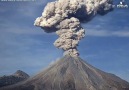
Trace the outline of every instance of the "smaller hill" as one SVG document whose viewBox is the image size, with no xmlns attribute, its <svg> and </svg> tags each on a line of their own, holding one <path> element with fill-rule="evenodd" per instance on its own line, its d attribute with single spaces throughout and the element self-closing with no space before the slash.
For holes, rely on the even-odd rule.
<svg viewBox="0 0 129 90">
<path fill-rule="evenodd" d="M 12 85 L 25 80 L 29 78 L 30 76 L 24 72 L 20 70 L 18 70 L 13 74 L 8 76 L 4 75 L 5 76 L 0 77 L 0 88 L 4 86 Z"/>
</svg>

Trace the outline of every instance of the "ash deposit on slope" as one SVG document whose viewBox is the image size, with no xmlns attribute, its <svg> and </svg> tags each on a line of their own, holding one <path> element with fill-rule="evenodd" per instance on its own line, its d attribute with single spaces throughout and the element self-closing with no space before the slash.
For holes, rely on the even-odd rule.
<svg viewBox="0 0 129 90">
<path fill-rule="evenodd" d="M 85 30 L 82 28 L 81 23 L 82 22 L 88 22 L 97 14 L 104 15 L 113 9 L 112 6 L 112 0 L 59 0 L 57 1 L 48 3 L 43 12 L 41 17 L 38 17 L 35 21 L 34 25 L 41 27 L 44 31 L 48 33 L 55 32 L 59 37 L 54 43 L 54 45 L 58 48 L 60 48 L 64 50 L 64 55 L 68 55 L 77 56 L 79 55 L 79 53 L 77 49 L 79 42 L 85 35 Z"/>
<path fill-rule="evenodd" d="M 35 76 L 22 83 L 12 86 L 8 87 L 0 88 L 0 90 L 129 90 L 129 83 L 116 76 L 113 74 L 107 73 L 100 70 L 92 66 L 78 57 L 74 57 L 70 56 L 66 55 L 68 56 L 65 56 L 47 68 L 46 69 Z"/>
</svg>

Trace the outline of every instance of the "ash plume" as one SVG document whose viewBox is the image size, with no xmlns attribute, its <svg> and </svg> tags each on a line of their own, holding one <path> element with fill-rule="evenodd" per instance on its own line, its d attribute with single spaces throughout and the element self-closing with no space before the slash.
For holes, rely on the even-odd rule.
<svg viewBox="0 0 129 90">
<path fill-rule="evenodd" d="M 48 3 L 45 8 L 43 12 L 41 17 L 38 17 L 35 21 L 34 25 L 41 27 L 44 31 L 48 33 L 55 32 L 59 37 L 54 43 L 54 45 L 58 48 L 60 48 L 64 50 L 64 54 L 67 54 L 73 56 L 78 56 L 79 54 L 78 49 L 77 51 L 77 47 L 79 43 L 79 42 L 85 35 L 85 30 L 81 27 L 81 23 L 85 22 L 89 22 L 96 14 L 104 15 L 113 9 L 112 6 L 112 0 L 59 0 L 57 1 Z"/>
</svg>

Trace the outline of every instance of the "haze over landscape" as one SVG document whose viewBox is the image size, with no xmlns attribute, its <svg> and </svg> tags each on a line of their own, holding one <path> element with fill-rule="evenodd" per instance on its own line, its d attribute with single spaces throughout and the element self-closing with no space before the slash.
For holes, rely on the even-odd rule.
<svg viewBox="0 0 129 90">
<path fill-rule="evenodd" d="M 0 61 L 1 59 L 0 68 L 0 76 L 5 74 L 9 74 L 13 72 L 17 69 L 21 69 L 26 72 L 32 75 L 33 75 L 54 60 L 59 58 L 62 57 L 63 52 L 60 50 L 55 48 L 52 44 L 57 37 L 54 33 L 50 34 L 45 33 L 39 28 L 34 27 L 33 24 L 34 19 L 41 15 L 42 10 L 43 6 L 49 1 L 37 1 L 33 2 L 0 2 L 0 21 L 2 22 L 0 25 Z M 79 46 L 78 49 L 80 53 L 80 57 L 82 58 L 91 64 L 100 69 L 108 72 L 113 73 L 128 81 L 129 81 L 128 74 L 129 76 L 129 64 L 128 66 L 129 60 L 129 23 L 128 18 L 129 20 L 129 14 L 128 9 L 116 9 L 112 12 L 111 12 L 105 16 L 101 16 L 97 15 L 91 22 L 82 25 L 85 30 L 86 27 L 86 38 L 85 38 L 81 41 Z M 119 0 L 115 0 L 117 1 L 114 3 L 119 3 Z"/>
</svg>

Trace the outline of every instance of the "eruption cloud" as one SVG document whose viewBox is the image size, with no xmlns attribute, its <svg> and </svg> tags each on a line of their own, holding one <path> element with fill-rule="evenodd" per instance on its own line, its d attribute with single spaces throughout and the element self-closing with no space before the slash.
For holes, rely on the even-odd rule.
<svg viewBox="0 0 129 90">
<path fill-rule="evenodd" d="M 113 10 L 113 6 L 112 2 L 114 1 L 110 0 L 59 0 L 57 1 L 48 3 L 43 12 L 41 17 L 38 17 L 35 21 L 34 25 L 41 27 L 44 31 L 48 33 L 55 32 L 59 37 L 54 43 L 54 44 L 56 47 L 64 50 L 64 54 L 66 55 L 67 54 L 73 56 L 78 56 L 79 54 L 78 49 L 77 51 L 77 47 L 79 43 L 79 42 L 85 35 L 85 30 L 82 28 L 81 23 L 85 22 L 89 22 L 96 14 L 104 15 L 110 11 Z"/>
</svg>

